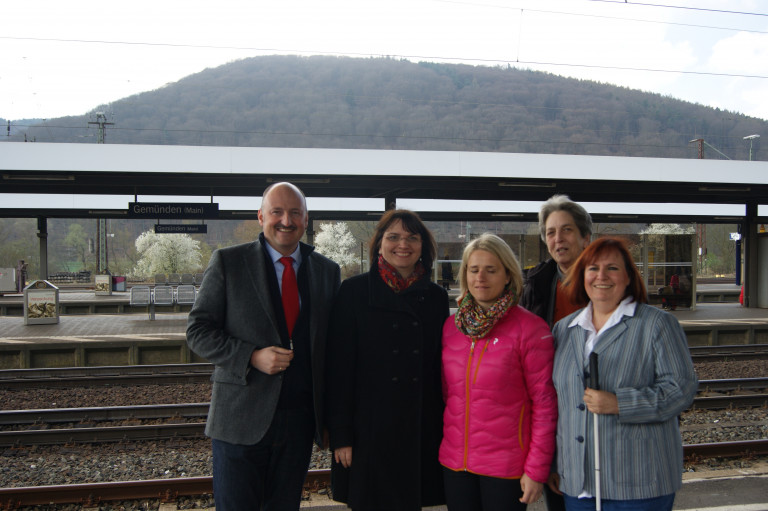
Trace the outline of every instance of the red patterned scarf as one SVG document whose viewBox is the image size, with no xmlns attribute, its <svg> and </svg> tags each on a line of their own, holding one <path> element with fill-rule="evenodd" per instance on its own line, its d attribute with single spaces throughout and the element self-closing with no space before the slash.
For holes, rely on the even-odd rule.
<svg viewBox="0 0 768 511">
<path fill-rule="evenodd" d="M 398 293 L 406 289 L 425 275 L 426 271 L 421 261 L 418 261 L 412 274 L 408 278 L 403 278 L 395 268 L 387 262 L 380 253 L 378 260 L 378 268 L 380 276 L 389 287 L 396 293 Z"/>
</svg>

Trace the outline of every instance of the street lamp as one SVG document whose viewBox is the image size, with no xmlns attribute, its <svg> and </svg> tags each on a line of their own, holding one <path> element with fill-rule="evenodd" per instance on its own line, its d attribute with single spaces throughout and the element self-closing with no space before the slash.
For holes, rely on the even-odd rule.
<svg viewBox="0 0 768 511">
<path fill-rule="evenodd" d="M 760 134 L 754 134 L 747 136 L 743 137 L 744 140 L 748 140 L 750 141 L 749 160 L 750 161 L 752 161 L 752 151 L 753 141 L 758 138 L 760 138 Z"/>
</svg>

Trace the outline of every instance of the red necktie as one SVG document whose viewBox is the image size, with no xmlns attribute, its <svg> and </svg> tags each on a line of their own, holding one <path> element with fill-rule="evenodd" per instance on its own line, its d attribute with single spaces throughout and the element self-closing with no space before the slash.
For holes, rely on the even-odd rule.
<svg viewBox="0 0 768 511">
<path fill-rule="evenodd" d="M 282 278 L 282 302 L 289 335 L 291 335 L 296 321 L 298 317 L 300 308 L 299 303 L 299 299 L 297 283 L 295 272 L 293 266 L 293 257 L 281 257 L 280 260 L 284 267 Z"/>
</svg>

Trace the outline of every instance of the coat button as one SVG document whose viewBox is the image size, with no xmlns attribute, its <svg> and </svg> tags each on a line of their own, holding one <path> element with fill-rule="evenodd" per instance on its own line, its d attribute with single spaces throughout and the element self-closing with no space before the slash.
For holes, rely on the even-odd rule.
<svg viewBox="0 0 768 511">
<path fill-rule="evenodd" d="M 415 355 L 419 355 L 420 351 L 418 349 L 414 349 L 416 350 L 413 350 L 413 354 Z"/>
<path fill-rule="evenodd" d="M 426 298 L 423 296 L 419 296 L 418 299 L 419 302 L 424 302 Z"/>
<path fill-rule="evenodd" d="M 414 327 L 418 327 L 419 326 L 419 322 L 418 321 L 414 321 L 413 324 Z"/>
<path fill-rule="evenodd" d="M 419 378 L 418 377 L 414 377 L 413 379 L 413 383 L 414 381 L 415 383 L 419 381 Z"/>
<path fill-rule="evenodd" d="M 580 435 L 576 437 L 576 439 L 579 443 L 583 443 L 584 441 L 584 437 Z"/>
<path fill-rule="evenodd" d="M 583 404 L 579 404 L 578 407 L 578 409 L 582 411 L 585 410 L 585 405 Z"/>
<path fill-rule="evenodd" d="M 400 328 L 399 327 L 398 323 L 393 323 L 392 326 L 393 330 L 394 329 Z"/>
<path fill-rule="evenodd" d="M 397 355 L 399 354 L 399 350 L 397 349 L 395 349 L 392 351 L 393 355 Z"/>
<path fill-rule="evenodd" d="M 393 377 L 392 380 L 392 382 L 397 383 L 399 381 L 398 377 Z"/>
</svg>

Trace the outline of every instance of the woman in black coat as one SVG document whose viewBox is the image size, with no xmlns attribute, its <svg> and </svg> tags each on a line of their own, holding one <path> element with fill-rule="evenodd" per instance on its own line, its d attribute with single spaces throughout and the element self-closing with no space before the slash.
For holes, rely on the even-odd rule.
<svg viewBox="0 0 768 511">
<path fill-rule="evenodd" d="M 372 265 L 369 272 L 343 281 L 332 313 L 327 356 L 327 425 L 334 458 L 332 468 L 333 500 L 344 502 L 355 511 L 383 510 L 408 511 L 445 503 L 438 453 L 442 432 L 443 402 L 441 392 L 441 328 L 449 313 L 447 292 L 429 279 L 437 249 L 434 239 L 416 213 L 404 210 L 391 210 L 384 215 L 377 226 L 370 248 Z"/>
</svg>

